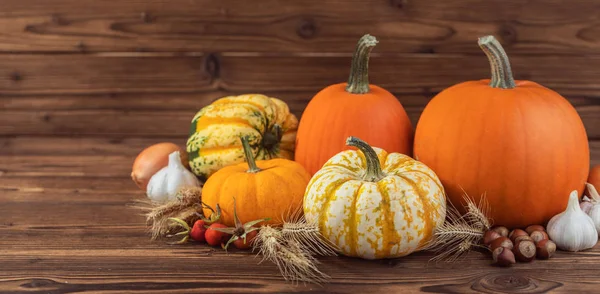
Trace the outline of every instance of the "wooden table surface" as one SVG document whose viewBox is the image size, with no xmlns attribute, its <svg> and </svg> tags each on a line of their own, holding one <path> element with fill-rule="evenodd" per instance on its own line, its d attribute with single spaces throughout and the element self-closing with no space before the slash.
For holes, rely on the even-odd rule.
<svg viewBox="0 0 600 294">
<path fill-rule="evenodd" d="M 282 279 L 275 265 L 268 262 L 257 264 L 261 259 L 248 252 L 225 252 L 204 245 L 192 244 L 172 246 L 159 241 L 150 241 L 143 218 L 133 206 L 136 200 L 146 197 L 128 177 L 135 151 L 150 140 L 120 140 L 69 138 L 47 138 L 35 139 L 15 137 L 0 139 L 3 154 L 0 176 L 0 293 L 71 293 L 75 292 L 106 293 L 180 293 L 271 292 L 275 293 L 310 292 L 354 293 L 358 292 L 389 293 L 427 292 L 450 293 L 486 292 L 537 293 L 549 290 L 560 292 L 597 292 L 600 286 L 600 249 L 579 253 L 560 253 L 551 260 L 516 265 L 511 268 L 499 268 L 491 265 L 490 257 L 477 251 L 455 264 L 428 263 L 431 253 L 421 253 L 394 260 L 369 261 L 340 257 L 322 258 L 321 269 L 332 277 L 330 283 L 323 285 L 294 285 Z"/>
<path fill-rule="evenodd" d="M 572 103 L 582 118 L 590 140 L 591 164 L 600 163 L 600 29 L 600 2 L 589 0 L 301 0 L 6 0 L 0 1 L 0 293 L 109 293 L 328 292 L 339 293 L 362 292 L 385 293 L 431 292 L 452 293 L 483 292 L 487 293 L 600 292 L 600 249 L 579 253 L 559 253 L 554 259 L 506 268 L 492 267 L 490 257 L 476 252 L 456 264 L 429 264 L 430 254 L 420 253 L 396 260 L 366 261 L 340 257 L 322 259 L 321 269 L 333 278 L 325 285 L 293 285 L 283 280 L 273 264 L 262 263 L 249 252 L 225 252 L 192 244 L 177 247 L 149 240 L 143 217 L 131 205 L 146 196 L 128 179 L 133 159 L 145 146 L 166 140 L 184 145 L 191 118 L 201 107 L 222 96 L 245 93 L 262 93 L 283 99 L 299 118 L 313 94 L 329 84 L 346 81 L 355 42 L 366 32 L 380 39 L 370 61 L 370 81 L 391 91 L 402 102 L 414 126 L 427 102 L 443 89 L 459 82 L 489 77 L 488 62 L 476 43 L 479 36 L 494 34 L 507 49 L 516 79 L 529 79 L 556 90 Z"/>
</svg>

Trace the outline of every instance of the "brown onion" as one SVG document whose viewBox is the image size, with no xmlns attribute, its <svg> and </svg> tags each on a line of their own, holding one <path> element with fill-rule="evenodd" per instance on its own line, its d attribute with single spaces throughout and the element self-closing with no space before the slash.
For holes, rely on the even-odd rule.
<svg viewBox="0 0 600 294">
<path fill-rule="evenodd" d="M 150 146 L 143 150 L 136 158 L 133 164 L 131 176 L 132 179 L 140 189 L 146 191 L 147 185 L 151 177 L 157 172 L 168 164 L 168 158 L 171 153 L 175 151 L 180 151 L 182 163 L 187 167 L 187 153 L 174 143 L 166 142 L 162 142 Z"/>
</svg>

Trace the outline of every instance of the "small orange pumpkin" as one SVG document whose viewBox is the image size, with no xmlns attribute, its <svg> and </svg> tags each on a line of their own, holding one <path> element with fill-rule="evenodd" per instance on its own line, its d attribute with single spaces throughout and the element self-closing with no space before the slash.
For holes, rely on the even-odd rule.
<svg viewBox="0 0 600 294">
<path fill-rule="evenodd" d="M 376 38 L 366 34 L 359 41 L 354 54 L 348 82 L 331 85 L 325 88 L 315 95 L 305 109 L 300 120 L 296 139 L 295 160 L 303 165 L 311 175 L 317 172 L 327 160 L 338 153 L 351 148 L 344 144 L 346 138 L 350 136 L 360 137 L 371 144 L 391 152 L 395 152 L 412 155 L 413 131 L 412 125 L 404 108 L 395 96 L 383 88 L 369 84 L 368 75 L 368 63 L 370 52 L 377 42 Z"/>
<path fill-rule="evenodd" d="M 280 158 L 255 161 L 253 152 L 247 137 L 243 136 L 241 140 L 247 163 L 242 163 L 225 167 L 219 170 L 210 177 L 203 186 L 202 201 L 210 207 L 215 207 L 219 204 L 221 211 L 221 222 L 225 225 L 231 227 L 235 226 L 234 213 L 234 205 L 237 209 L 237 216 L 241 222 L 245 223 L 259 219 L 270 218 L 265 224 L 278 225 L 282 223 L 282 218 L 301 210 L 305 189 L 311 177 L 299 163 L 289 160 Z M 204 208 L 203 212 L 207 218 L 213 213 L 210 209 Z"/>
<path fill-rule="evenodd" d="M 567 204 L 571 191 L 576 190 L 580 196 L 584 189 L 589 169 L 589 146 L 585 128 L 577 112 L 569 102 L 556 92 L 531 81 L 514 81 L 508 58 L 502 47 L 493 36 L 479 38 L 479 44 L 490 60 L 492 71 L 491 79 L 464 82 L 444 90 L 431 100 L 424 110 L 416 127 L 414 156 L 434 170 L 441 180 L 450 201 L 457 207 L 462 207 L 461 203 L 464 191 L 477 202 L 485 194 L 491 208 L 491 217 L 495 223 L 512 228 L 545 223 L 553 216 L 563 211 Z"/>
</svg>

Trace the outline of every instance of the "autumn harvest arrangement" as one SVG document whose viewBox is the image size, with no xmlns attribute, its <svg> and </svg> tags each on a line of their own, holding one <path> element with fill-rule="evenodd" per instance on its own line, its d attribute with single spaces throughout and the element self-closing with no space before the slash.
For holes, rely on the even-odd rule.
<svg viewBox="0 0 600 294">
<path fill-rule="evenodd" d="M 433 251 L 435 261 L 452 261 L 477 248 L 488 252 L 494 265 L 503 266 L 551 258 L 557 250 L 580 251 L 596 246 L 600 229 L 600 166 L 590 168 L 588 139 L 581 118 L 568 101 L 557 93 L 535 82 L 514 80 L 508 56 L 498 41 L 492 36 L 481 37 L 478 44 L 490 62 L 491 78 L 460 83 L 443 90 L 428 103 L 414 129 L 399 99 L 386 90 L 368 82 L 369 54 L 379 41 L 367 34 L 359 40 L 353 57 L 348 82 L 327 86 L 313 97 L 299 120 L 281 99 L 255 94 L 223 97 L 204 107 L 193 117 L 185 150 L 168 141 L 149 146 L 138 155 L 133 166 L 132 179 L 148 196 L 139 206 L 144 209 L 152 239 L 166 239 L 169 244 L 196 243 L 228 250 L 251 250 L 277 266 L 284 278 L 296 282 L 326 282 L 329 277 L 319 269 L 318 256 L 342 255 L 366 259 L 400 258 L 418 251 Z"/>
</svg>

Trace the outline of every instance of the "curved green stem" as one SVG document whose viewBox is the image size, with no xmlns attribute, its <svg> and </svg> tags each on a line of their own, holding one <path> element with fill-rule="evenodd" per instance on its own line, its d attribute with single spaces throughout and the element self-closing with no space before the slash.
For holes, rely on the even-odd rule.
<svg viewBox="0 0 600 294">
<path fill-rule="evenodd" d="M 376 152 L 371 146 L 364 141 L 358 138 L 354 137 L 349 137 L 346 141 L 346 145 L 355 147 L 359 149 L 364 154 L 367 166 L 367 169 L 363 179 L 367 181 L 376 182 L 380 180 L 386 176 L 382 171 L 380 162 Z"/>
<path fill-rule="evenodd" d="M 358 42 L 355 52 L 353 56 L 349 79 L 346 87 L 346 91 L 353 94 L 364 94 L 369 92 L 368 67 L 370 53 L 373 48 L 378 42 L 375 37 L 374 37 L 366 33 Z"/>
<path fill-rule="evenodd" d="M 515 81 L 513 77 L 509 59 L 501 44 L 496 39 L 494 36 L 489 35 L 479 38 L 478 43 L 481 48 L 487 56 L 490 63 L 491 71 L 491 75 L 490 86 L 494 88 L 511 89 L 516 87 Z"/>
<path fill-rule="evenodd" d="M 248 164 L 249 168 L 247 172 L 250 173 L 256 173 L 262 170 L 256 165 L 256 164 L 252 150 L 248 141 L 248 139 L 246 136 L 242 136 L 241 139 L 242 144 L 246 160 Z"/>
<path fill-rule="evenodd" d="M 278 124 L 277 123 L 273 125 L 272 129 L 268 131 L 263 135 L 262 146 L 270 152 L 280 143 L 283 135 L 283 131 L 282 127 Z"/>
</svg>

